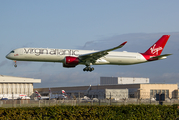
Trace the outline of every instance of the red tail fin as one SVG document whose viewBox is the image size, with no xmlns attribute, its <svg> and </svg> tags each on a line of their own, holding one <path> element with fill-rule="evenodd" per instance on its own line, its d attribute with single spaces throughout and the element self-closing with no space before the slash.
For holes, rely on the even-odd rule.
<svg viewBox="0 0 179 120">
<path fill-rule="evenodd" d="M 62 89 L 62 94 L 66 94 L 64 89 L 63 91 Z"/>
<path fill-rule="evenodd" d="M 171 35 L 163 35 L 158 41 L 147 50 L 144 54 L 147 55 L 152 55 L 157 56 L 161 54 L 170 36 Z"/>
</svg>

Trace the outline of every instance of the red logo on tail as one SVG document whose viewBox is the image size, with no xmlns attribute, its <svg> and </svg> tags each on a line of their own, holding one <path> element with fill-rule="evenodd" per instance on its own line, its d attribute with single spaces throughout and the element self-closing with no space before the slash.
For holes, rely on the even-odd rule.
<svg viewBox="0 0 179 120">
<path fill-rule="evenodd" d="M 155 48 L 156 44 L 154 44 L 153 47 L 150 48 L 152 54 L 154 54 L 158 55 L 158 53 L 161 49 L 162 50 L 164 49 L 161 47 Z"/>
</svg>

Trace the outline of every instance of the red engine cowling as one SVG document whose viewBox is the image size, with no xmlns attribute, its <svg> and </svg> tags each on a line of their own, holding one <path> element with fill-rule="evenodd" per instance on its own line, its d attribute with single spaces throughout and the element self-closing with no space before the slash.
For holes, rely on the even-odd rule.
<svg viewBox="0 0 179 120">
<path fill-rule="evenodd" d="M 79 64 L 79 58 L 77 57 L 70 56 L 66 56 L 63 64 L 63 67 L 68 67 L 66 68 L 74 67 Z"/>
</svg>

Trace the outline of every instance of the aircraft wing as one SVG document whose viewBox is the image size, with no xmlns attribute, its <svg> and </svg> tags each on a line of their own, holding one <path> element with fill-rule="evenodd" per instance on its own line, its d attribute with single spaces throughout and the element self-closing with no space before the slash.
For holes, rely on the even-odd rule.
<svg viewBox="0 0 179 120">
<path fill-rule="evenodd" d="M 96 60 L 108 54 L 108 52 L 121 48 L 127 43 L 127 42 L 128 41 L 124 42 L 118 46 L 110 49 L 100 51 L 87 54 L 80 55 L 79 58 L 82 63 L 95 63 Z"/>
</svg>

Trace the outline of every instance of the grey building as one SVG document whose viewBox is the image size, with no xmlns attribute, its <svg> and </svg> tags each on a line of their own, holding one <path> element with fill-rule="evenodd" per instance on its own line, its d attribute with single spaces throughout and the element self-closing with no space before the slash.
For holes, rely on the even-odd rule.
<svg viewBox="0 0 179 120">
<path fill-rule="evenodd" d="M 100 77 L 100 85 L 110 85 L 125 84 L 136 84 L 149 83 L 149 81 L 150 83 L 149 78 L 142 78 L 128 77 Z"/>
</svg>

